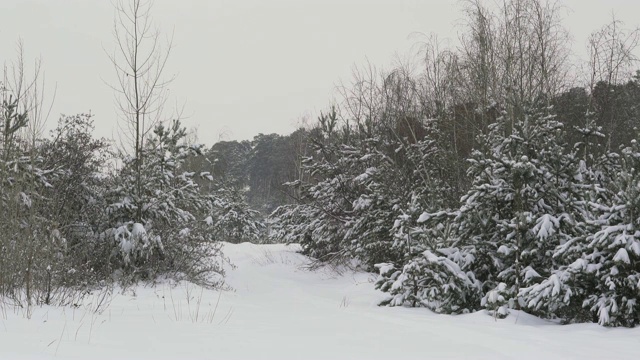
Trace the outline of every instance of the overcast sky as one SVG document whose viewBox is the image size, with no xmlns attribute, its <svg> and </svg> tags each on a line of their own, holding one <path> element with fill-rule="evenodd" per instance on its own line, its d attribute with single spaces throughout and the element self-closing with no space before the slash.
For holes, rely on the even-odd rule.
<svg viewBox="0 0 640 360">
<path fill-rule="evenodd" d="M 312 118 L 331 104 L 335 86 L 341 79 L 348 80 L 354 64 L 363 64 L 367 59 L 377 66 L 388 66 L 397 54 L 406 55 L 416 40 L 412 32 L 436 33 L 443 38 L 457 38 L 455 25 L 460 23 L 460 2 L 454 0 L 156 0 L 153 14 L 155 22 L 166 33 L 174 32 L 174 47 L 167 70 L 168 77 L 176 73 L 177 78 L 171 85 L 172 103 L 185 104 L 186 126 L 197 128 L 199 141 L 211 144 L 220 139 L 249 139 L 260 132 L 285 134 L 293 131 L 300 118 L 307 116 Z M 0 61 L 12 60 L 16 43 L 20 37 L 24 42 L 27 60 L 42 57 L 49 95 L 58 88 L 48 127 L 54 126 L 60 114 L 93 113 L 96 125 L 96 135 L 111 138 L 117 131 L 113 92 L 103 81 L 115 81 L 114 70 L 102 48 L 112 50 L 114 46 L 112 34 L 114 10 L 109 0 L 2 0 L 0 15 Z M 564 13 L 565 25 L 572 33 L 574 51 L 583 52 L 588 34 L 609 21 L 613 10 L 628 27 L 639 25 L 640 0 L 561 0 L 569 10 Z"/>
</svg>

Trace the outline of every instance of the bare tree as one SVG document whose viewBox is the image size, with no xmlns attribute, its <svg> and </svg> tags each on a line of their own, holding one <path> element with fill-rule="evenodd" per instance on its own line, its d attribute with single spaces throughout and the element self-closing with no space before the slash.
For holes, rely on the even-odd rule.
<svg viewBox="0 0 640 360">
<path fill-rule="evenodd" d="M 632 115 L 624 114 L 626 107 L 622 109 L 615 103 L 621 99 L 621 93 L 612 89 L 623 84 L 631 79 L 638 64 L 638 58 L 635 53 L 640 43 L 640 28 L 630 29 L 626 28 L 624 24 L 613 16 L 611 21 L 600 29 L 592 33 L 588 41 L 588 49 L 589 53 L 587 81 L 591 96 L 590 100 L 589 111 L 598 112 L 598 119 L 586 117 L 585 129 L 596 129 L 601 126 L 604 131 L 605 137 L 598 137 L 601 142 L 606 141 L 603 145 L 609 150 L 614 149 L 620 144 L 624 143 L 624 139 L 629 140 L 624 132 L 636 125 L 631 121 Z M 587 146 L 585 146 L 585 157 L 587 154 Z M 586 135 L 592 135 L 587 130 Z"/>
<path fill-rule="evenodd" d="M 466 16 L 466 30 L 461 37 L 460 41 L 462 45 L 459 50 L 462 64 L 460 71 L 463 75 L 458 77 L 461 87 L 465 90 L 464 95 L 470 103 L 475 104 L 480 111 L 480 124 L 472 124 L 472 128 L 476 128 L 475 134 L 487 131 L 488 120 L 485 115 L 490 105 L 499 99 L 497 83 L 498 79 L 497 72 L 498 65 L 497 58 L 497 39 L 495 15 L 490 12 L 479 0 L 468 0 L 464 5 L 464 12 Z"/>
<path fill-rule="evenodd" d="M 162 116 L 168 93 L 168 84 L 174 79 L 165 77 L 165 70 L 172 47 L 172 37 L 163 40 L 159 31 L 154 25 L 151 18 L 152 2 L 143 0 L 120 0 L 115 3 L 115 14 L 113 34 L 116 44 L 114 51 L 109 56 L 117 76 L 117 83 L 111 86 L 116 93 L 115 99 L 121 115 L 119 127 L 120 128 L 121 144 L 125 143 L 123 147 L 132 147 L 134 151 L 136 178 L 136 197 L 140 197 L 143 191 L 141 168 L 144 161 L 143 149 L 146 137 L 156 124 L 163 120 Z M 137 205 L 136 221 L 141 221 L 142 207 Z"/>
<path fill-rule="evenodd" d="M 41 135 L 52 106 L 46 111 L 44 107 L 44 75 L 41 70 L 41 60 L 37 59 L 34 63 L 32 75 L 27 74 L 28 70 L 25 63 L 24 54 L 24 45 L 20 39 L 17 44 L 17 56 L 15 60 L 3 66 L 3 78 L 1 85 L 2 101 L 15 106 L 15 112 L 25 114 L 19 123 L 10 126 L 10 118 L 5 116 L 2 131 L 2 149 L 5 160 L 12 154 L 12 149 L 16 144 L 16 140 L 21 139 L 26 142 L 30 142 L 33 148 L 35 139 Z"/>
<path fill-rule="evenodd" d="M 461 39 L 461 68 L 464 74 L 461 78 L 469 100 L 476 105 L 481 115 L 481 126 L 485 131 L 489 119 L 484 115 L 488 107 L 497 104 L 506 109 L 512 125 L 504 129 L 509 133 L 514 123 L 524 121 L 524 111 L 527 106 L 542 101 L 548 105 L 551 99 L 560 92 L 567 83 L 569 47 L 568 46 L 569 34 L 561 25 L 561 7 L 558 2 L 550 0 L 505 0 L 497 4 L 496 10 L 484 6 L 482 0 L 470 0 L 465 3 L 464 9 L 467 20 L 466 29 Z"/>
<path fill-rule="evenodd" d="M 589 57 L 588 63 L 590 72 L 589 77 L 589 87 L 592 92 L 597 82 L 605 82 L 608 84 L 617 84 L 630 78 L 637 65 L 639 59 L 634 53 L 640 43 L 640 28 L 630 29 L 625 28 L 624 23 L 612 16 L 611 22 L 591 34 L 588 41 Z"/>
<path fill-rule="evenodd" d="M 347 128 L 352 125 L 357 128 L 361 128 L 370 134 L 373 128 L 373 124 L 377 121 L 380 113 L 381 101 L 380 87 L 378 83 L 380 79 L 380 71 L 371 63 L 367 61 L 366 66 L 354 66 L 352 69 L 352 78 L 350 83 L 346 84 L 343 82 L 337 87 L 338 93 L 342 100 L 340 107 L 341 111 L 341 116 Z"/>
</svg>

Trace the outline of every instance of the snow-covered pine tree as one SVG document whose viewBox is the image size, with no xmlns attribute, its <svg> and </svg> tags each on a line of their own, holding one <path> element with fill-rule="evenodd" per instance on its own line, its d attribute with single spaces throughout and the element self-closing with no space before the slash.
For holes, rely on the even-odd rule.
<svg viewBox="0 0 640 360">
<path fill-rule="evenodd" d="M 176 119 L 167 127 L 158 123 L 143 149 L 145 162 L 140 166 L 145 191 L 139 194 L 135 191 L 136 181 L 136 159 L 128 158 L 124 160 L 124 166 L 115 181 L 114 187 L 107 195 L 111 202 L 107 209 L 111 226 L 102 235 L 108 240 L 117 242 L 112 257 L 113 264 L 118 268 L 137 277 L 153 277 L 156 273 L 169 272 L 185 275 L 198 282 L 206 283 L 212 279 L 205 276 L 211 273 L 223 274 L 218 260 L 221 253 L 221 246 L 213 236 L 212 223 L 206 219 L 213 211 L 213 196 L 201 193 L 195 177 L 207 178 L 210 174 L 185 171 L 182 166 L 189 157 L 201 154 L 201 146 L 183 144 L 187 132 Z"/>
<path fill-rule="evenodd" d="M 311 136 L 313 155 L 303 158 L 302 165 L 307 179 L 304 183 L 296 182 L 289 184 L 299 188 L 300 197 L 297 204 L 281 206 L 271 214 L 271 219 L 277 219 L 271 235 L 276 239 L 284 242 L 301 244 L 305 254 L 321 261 L 341 261 L 350 257 L 351 247 L 345 242 L 346 224 L 351 219 L 353 202 L 359 197 L 353 190 L 352 174 L 366 169 L 352 169 L 344 154 L 358 152 L 355 148 L 343 144 L 343 140 L 348 136 L 349 129 L 339 129 L 337 112 L 334 108 L 330 113 L 320 115 L 318 128 Z"/>
<path fill-rule="evenodd" d="M 581 229 L 576 218 L 583 215 L 577 193 L 576 183 L 577 165 L 572 153 L 566 151 L 562 139 L 562 125 L 554 119 L 546 108 L 538 109 L 533 108 L 525 116 L 522 122 L 512 122 L 504 116 L 490 126 L 490 133 L 482 140 L 484 151 L 474 151 L 468 175 L 474 180 L 471 189 L 462 199 L 463 203 L 456 221 L 459 233 L 456 247 L 464 248 L 475 257 L 470 267 L 482 284 L 485 295 L 497 288 L 501 282 L 507 286 L 499 291 L 503 296 L 508 295 L 509 306 L 518 307 L 523 304 L 518 295 L 521 288 L 534 283 L 542 277 L 546 277 L 555 266 L 552 255 L 555 247 L 574 237 Z"/>
<path fill-rule="evenodd" d="M 635 326 L 640 324 L 640 162 L 640 146 L 635 139 L 631 145 L 622 150 L 621 171 L 611 184 L 612 193 L 607 205 L 591 204 L 598 217 L 590 224 L 599 228 L 596 233 L 587 237 L 584 260 L 589 261 L 582 270 L 595 270 L 597 285 L 594 291 L 589 291 L 584 305 L 589 307 L 592 312 L 598 314 L 598 321 L 601 325 L 622 326 Z"/>
<path fill-rule="evenodd" d="M 213 206 L 210 215 L 204 220 L 211 226 L 211 230 L 216 240 L 235 243 L 246 242 L 251 242 L 256 243 L 261 242 L 266 235 L 265 230 L 265 225 L 261 218 L 260 212 L 250 209 L 246 201 L 246 194 L 232 184 L 227 184 L 229 185 L 217 187 L 213 194 Z"/>
<path fill-rule="evenodd" d="M 399 174 L 404 174 L 402 192 L 402 203 L 396 206 L 397 217 L 391 230 L 392 235 L 396 242 L 405 243 L 407 247 L 406 260 L 427 250 L 434 251 L 438 249 L 451 247 L 451 218 L 452 208 L 456 207 L 458 202 L 457 186 L 454 173 L 453 154 L 445 145 L 446 141 L 440 129 L 441 125 L 437 119 L 429 119 L 424 122 L 426 136 L 415 143 L 404 144 L 398 145 L 398 149 L 403 151 L 405 158 L 402 168 L 398 170 Z"/>
<path fill-rule="evenodd" d="M 399 208 L 405 203 L 407 178 L 397 163 L 382 150 L 386 147 L 397 145 L 376 137 L 360 140 L 356 151 L 344 154 L 345 162 L 349 162 L 352 169 L 363 169 L 360 174 L 352 174 L 351 185 L 357 198 L 352 202 L 352 215 L 345 225 L 348 229 L 345 235 L 345 240 L 353 250 L 352 255 L 363 261 L 369 269 L 373 269 L 373 265 L 380 262 L 390 262 L 399 263 L 403 262 L 406 255 L 405 242 L 395 242 L 391 230 L 398 213 Z"/>
<path fill-rule="evenodd" d="M 442 144 L 436 120 L 428 120 L 426 124 L 427 136 L 416 143 L 406 145 L 406 169 L 401 169 L 410 173 L 409 180 L 404 182 L 402 202 L 395 206 L 397 216 L 390 231 L 394 241 L 394 246 L 404 251 L 404 256 L 400 262 L 376 264 L 379 273 L 376 288 L 390 293 L 391 297 L 382 302 L 381 305 L 400 306 L 423 306 L 437 312 L 450 313 L 459 313 L 477 310 L 480 302 L 480 286 L 473 273 L 465 270 L 473 258 L 460 249 L 451 247 L 456 235 L 453 220 L 458 213 L 449 209 L 457 202 L 451 158 Z"/>
<path fill-rule="evenodd" d="M 563 259 L 565 264 L 538 285 L 525 290 L 529 306 L 535 308 L 541 308 L 553 313 L 567 322 L 593 321 L 606 326 L 623 326 L 632 327 L 640 324 L 640 307 L 638 303 L 640 296 L 640 223 L 638 215 L 640 211 L 640 147 L 636 140 L 622 150 L 618 166 L 611 167 L 617 169 L 615 177 L 604 178 L 603 188 L 595 184 L 592 191 L 584 194 L 594 215 L 587 223 L 590 227 L 588 234 L 578 237 L 558 248 L 554 257 Z M 605 154 L 606 161 L 601 162 L 610 164 L 610 159 L 616 157 L 612 154 Z M 611 169 L 600 173 L 612 173 Z"/>
<path fill-rule="evenodd" d="M 379 304 L 394 306 L 408 305 L 413 307 L 420 306 L 426 307 L 437 313 L 463 313 L 474 309 L 474 303 L 478 304 L 479 285 L 471 273 L 464 272 L 457 263 L 451 260 L 444 254 L 436 254 L 427 250 L 418 255 L 401 268 L 397 268 L 391 263 L 385 263 L 375 264 L 380 274 L 375 284 L 376 288 L 389 293 L 391 296 Z"/>
<path fill-rule="evenodd" d="M 370 269 L 378 262 L 392 262 L 403 265 L 407 259 L 406 241 L 398 241 L 394 234 L 394 224 L 415 192 L 415 181 L 418 177 L 413 163 L 406 158 L 407 151 L 415 151 L 410 146 L 391 136 L 385 136 L 385 129 L 368 131 L 361 127 L 352 128 L 346 127 L 336 134 L 336 113 L 320 117 L 320 131 L 312 141 L 316 156 L 305 158 L 304 167 L 310 181 L 303 183 L 295 182 L 293 186 L 298 186 L 303 197 L 300 204 L 281 207 L 271 217 L 279 219 L 274 228 L 275 235 L 288 241 L 301 243 L 306 254 L 323 261 L 335 258 L 357 258 Z M 426 154 L 416 155 L 417 163 L 424 162 Z M 433 186 L 428 193 L 436 193 L 442 188 Z M 419 186 L 423 191 L 427 186 Z"/>
</svg>

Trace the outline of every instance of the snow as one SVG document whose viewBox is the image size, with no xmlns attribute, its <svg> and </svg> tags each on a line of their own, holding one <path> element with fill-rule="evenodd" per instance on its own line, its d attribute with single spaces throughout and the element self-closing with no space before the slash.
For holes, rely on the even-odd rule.
<svg viewBox="0 0 640 360">
<path fill-rule="evenodd" d="M 543 216 L 539 218 L 536 225 L 533 230 L 537 235 L 538 238 L 543 240 L 554 234 L 559 226 L 559 220 L 553 216 L 548 214 L 544 214 Z"/>
<path fill-rule="evenodd" d="M 504 296 L 500 295 L 500 291 L 504 291 L 505 285 L 504 287 L 504 283 L 500 283 L 501 287 L 500 287 L 496 290 L 488 291 L 486 302 L 489 303 L 496 303 L 503 302 L 505 301 Z"/>
<path fill-rule="evenodd" d="M 524 276 L 525 281 L 529 281 L 531 279 L 540 278 L 541 276 L 536 270 L 529 266 L 528 265 L 525 269 L 525 278 Z"/>
<path fill-rule="evenodd" d="M 372 199 L 368 198 L 367 197 L 366 195 L 362 195 L 357 199 L 353 202 L 353 210 L 356 211 L 360 210 L 364 210 L 370 207 L 372 203 Z"/>
<path fill-rule="evenodd" d="M 357 184 L 359 184 L 363 183 L 370 177 L 376 174 L 377 170 L 378 171 L 376 167 L 369 167 L 371 168 L 367 168 L 365 172 L 355 177 L 353 181 Z"/>
<path fill-rule="evenodd" d="M 134 223 L 132 227 L 131 236 L 134 238 L 142 238 L 147 236 L 146 230 L 145 229 L 143 225 L 139 223 Z"/>
<path fill-rule="evenodd" d="M 435 213 L 433 213 L 423 212 L 419 217 L 417 221 L 419 223 L 423 223 L 429 220 L 434 217 L 440 217 L 449 214 L 445 211 L 439 211 Z"/>
<path fill-rule="evenodd" d="M 430 219 L 432 214 L 425 212 L 421 214 L 417 221 L 418 223 L 422 223 Z"/>
<path fill-rule="evenodd" d="M 497 249 L 497 253 L 505 255 L 509 255 L 513 250 L 506 246 L 507 245 L 502 245 Z"/>
<path fill-rule="evenodd" d="M 640 241 L 639 241 L 635 239 L 631 240 L 631 249 L 636 256 L 640 256 Z"/>
<path fill-rule="evenodd" d="M 620 248 L 614 257 L 613 260 L 615 262 L 619 261 L 628 264 L 630 264 L 630 261 L 629 256 L 625 248 Z"/>
<path fill-rule="evenodd" d="M 102 297 L 98 292 L 81 307 L 56 308 L 48 307 L 35 308 L 30 319 L 25 318 L 25 309 L 15 309 L 0 303 L 0 358 L 15 359 L 254 359 L 456 359 L 636 359 L 640 329 L 605 328 L 596 324 L 558 325 L 514 310 L 503 320 L 488 316 L 485 311 L 464 315 L 437 315 L 423 308 L 380 307 L 376 304 L 388 295 L 374 290 L 375 275 L 341 268 L 323 268 L 313 271 L 306 269 L 309 260 L 296 252 L 300 247 L 292 245 L 257 245 L 245 244 L 224 244 L 225 253 L 236 267 L 227 269 L 228 291 L 207 290 L 188 283 L 171 284 L 168 280 L 154 287 L 140 286 L 117 291 L 102 302 L 103 311 L 94 312 Z"/>
<path fill-rule="evenodd" d="M 385 263 L 379 263 L 381 264 L 376 264 L 375 266 L 381 274 L 385 274 L 389 272 L 395 268 L 393 264 Z"/>
<path fill-rule="evenodd" d="M 132 241 L 130 240 L 131 234 L 125 226 L 121 226 L 115 230 L 114 235 L 116 241 L 119 242 L 120 250 L 124 253 L 129 254 L 132 250 L 134 245 Z"/>
</svg>

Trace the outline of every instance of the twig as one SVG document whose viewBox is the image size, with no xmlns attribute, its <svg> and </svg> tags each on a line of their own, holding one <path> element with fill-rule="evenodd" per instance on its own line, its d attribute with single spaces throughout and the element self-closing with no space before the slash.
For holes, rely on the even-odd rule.
<svg viewBox="0 0 640 360">
<path fill-rule="evenodd" d="M 63 335 L 66 328 L 66 320 L 65 323 L 59 339 L 56 348 L 54 355 L 55 356 L 57 356 L 57 354 L 61 341 Z"/>
</svg>

